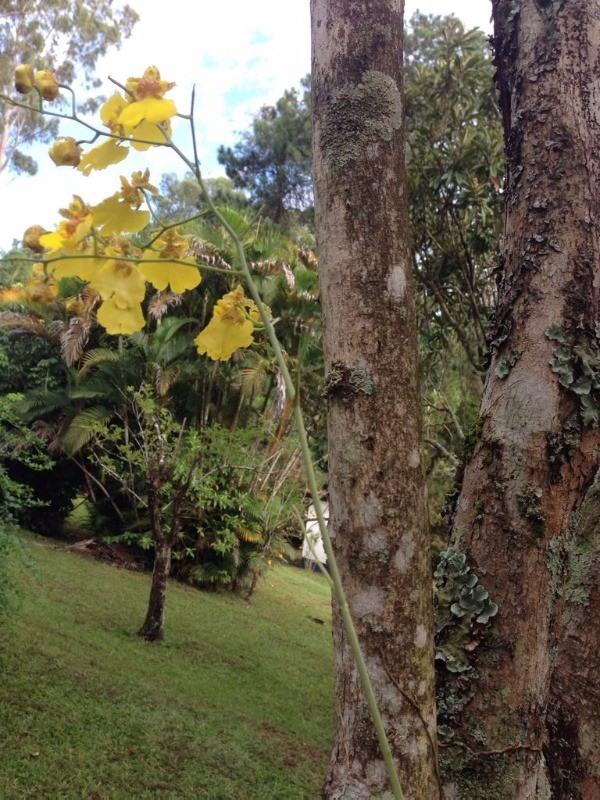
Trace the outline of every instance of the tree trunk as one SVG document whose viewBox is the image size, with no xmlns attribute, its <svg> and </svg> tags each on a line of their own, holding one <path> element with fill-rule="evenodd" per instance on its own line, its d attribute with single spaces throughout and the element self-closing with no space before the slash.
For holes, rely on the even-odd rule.
<svg viewBox="0 0 600 800">
<path fill-rule="evenodd" d="M 492 359 L 482 402 L 479 439 L 467 468 L 456 509 L 453 539 L 499 610 L 488 629 L 474 622 L 454 641 L 471 664 L 461 673 L 441 672 L 440 709 L 448 736 L 442 767 L 447 798 L 522 800 L 526 798 L 600 798 L 600 546 L 598 468 L 600 401 L 600 223 L 600 115 L 600 8 L 586 0 L 521 0 L 494 0 L 495 48 L 507 151 L 506 217 L 503 279 L 492 332 Z"/>
<path fill-rule="evenodd" d="M 437 798 L 430 553 L 425 514 L 423 471 L 420 458 L 421 410 L 418 379 L 415 310 L 408 242 L 402 75 L 403 3 L 399 0 L 311 0 L 312 26 L 313 156 L 319 265 L 324 322 L 325 374 L 328 402 L 330 529 L 349 604 L 407 799 Z M 390 796 L 388 779 L 338 609 L 334 607 L 335 689 L 335 727 L 333 753 L 322 796 L 357 800 Z"/>
<path fill-rule="evenodd" d="M 172 500 L 173 510 L 171 533 L 167 536 L 162 525 L 160 511 L 160 493 L 156 485 L 161 485 L 162 481 L 153 474 L 148 476 L 148 507 L 155 553 L 151 588 L 146 618 L 138 633 L 142 637 L 148 641 L 156 641 L 164 639 L 164 623 L 167 583 L 171 567 L 172 547 L 179 529 L 179 508 L 181 500 L 181 492 L 177 492 Z M 159 439 L 162 443 L 162 435 L 159 430 Z"/>
<path fill-rule="evenodd" d="M 155 544 L 155 554 L 151 588 L 146 618 L 137 634 L 148 641 L 156 641 L 164 639 L 164 623 L 167 582 L 170 573 L 171 563 L 172 546 L 170 541 L 163 540 Z"/>
</svg>

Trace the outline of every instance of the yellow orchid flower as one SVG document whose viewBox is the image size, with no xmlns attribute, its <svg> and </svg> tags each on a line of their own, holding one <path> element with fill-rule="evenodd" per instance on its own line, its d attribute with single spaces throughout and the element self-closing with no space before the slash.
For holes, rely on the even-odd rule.
<svg viewBox="0 0 600 800">
<path fill-rule="evenodd" d="M 172 293 L 180 294 L 199 285 L 201 278 L 199 270 L 195 264 L 195 259 L 191 257 L 186 257 L 189 247 L 189 242 L 188 238 L 179 234 L 176 229 L 168 229 L 154 243 L 152 247 L 144 251 L 139 267 L 140 271 L 155 288 L 161 291 L 165 289 L 170 285 Z M 188 262 L 185 264 L 177 263 L 173 260 Z"/>
<path fill-rule="evenodd" d="M 118 192 L 92 208 L 94 226 L 102 230 L 102 234 L 107 235 L 114 233 L 119 234 L 125 232 L 136 233 L 142 230 L 150 220 L 150 212 L 132 209 L 129 203 L 125 202 L 121 192 Z"/>
<path fill-rule="evenodd" d="M 206 354 L 213 360 L 227 361 L 237 349 L 249 346 L 253 340 L 254 325 L 248 314 L 254 316 L 257 311 L 254 301 L 245 297 L 242 286 L 237 286 L 234 290 L 222 297 L 217 303 L 214 309 L 212 318 L 208 325 L 194 340 L 199 354 Z"/>
<path fill-rule="evenodd" d="M 129 335 L 142 330 L 145 324 L 145 320 L 142 309 L 140 304 L 124 307 L 120 305 L 112 298 L 103 302 L 97 310 L 96 315 L 98 323 L 104 327 L 109 334 L 114 335 Z"/>
<path fill-rule="evenodd" d="M 119 140 L 111 138 L 96 147 L 95 147 L 83 154 L 77 168 L 85 175 L 88 176 L 92 170 L 101 170 L 111 165 L 116 164 L 125 159 L 129 152 L 129 148 L 121 144 Z"/>
<path fill-rule="evenodd" d="M 146 285 L 144 277 L 138 270 L 136 265 L 132 262 L 109 258 L 90 281 L 90 286 L 98 292 L 104 301 L 111 300 L 116 308 L 128 309 L 140 304 L 144 299 L 146 291 Z"/>
<path fill-rule="evenodd" d="M 42 247 L 51 251 L 45 257 L 50 257 L 61 252 L 72 253 L 81 250 L 84 240 L 90 235 L 92 227 L 92 215 L 91 210 L 79 196 L 75 195 L 67 209 L 60 209 L 59 214 L 67 220 L 59 223 L 58 229 L 53 232 L 43 234 L 39 236 L 39 243 Z"/>
<path fill-rule="evenodd" d="M 49 305 L 55 299 L 58 294 L 58 286 L 52 278 L 48 278 L 43 274 L 34 274 L 26 283 L 24 291 L 25 295 L 29 301 L 41 305 Z"/>
<path fill-rule="evenodd" d="M 177 84 L 161 80 L 160 71 L 156 66 L 151 66 L 146 69 L 142 78 L 129 78 L 126 84 L 127 91 L 134 95 L 136 99 L 142 99 L 148 97 L 162 98 L 166 92 L 173 88 Z"/>
<path fill-rule="evenodd" d="M 156 125 L 166 125 L 170 119 L 178 113 L 174 101 L 164 98 L 164 94 L 176 85 L 174 83 L 161 80 L 160 73 L 157 67 L 151 66 L 146 69 L 142 78 L 131 78 L 127 81 L 126 90 L 135 98 L 119 112 L 117 121 L 122 127 L 126 135 L 131 135 L 139 139 L 148 139 L 159 144 L 164 143 L 165 139 Z M 146 149 L 145 145 L 136 149 Z"/>
<path fill-rule="evenodd" d="M 106 262 L 106 258 L 96 256 L 93 249 L 87 248 L 82 250 L 76 256 L 58 260 L 48 264 L 48 269 L 51 275 L 57 280 L 67 277 L 77 277 L 84 281 L 89 281 L 93 279 L 99 270 Z"/>
<path fill-rule="evenodd" d="M 123 260 L 123 256 L 138 257 L 141 252 L 124 237 L 114 237 L 111 244 L 105 250 L 104 256 L 114 256 L 106 260 L 89 281 L 90 287 L 99 293 L 103 301 L 97 311 L 97 321 L 111 334 L 120 334 L 127 335 L 141 330 L 146 325 L 141 305 L 146 293 L 146 281 L 134 262 Z"/>
<path fill-rule="evenodd" d="M 135 101 L 125 107 L 119 116 L 118 121 L 127 136 L 132 135 L 137 126 L 143 122 L 157 124 L 164 123 L 177 114 L 177 110 L 173 101 L 169 99 L 149 97 L 142 100 Z"/>
<path fill-rule="evenodd" d="M 79 218 L 74 217 L 65 221 L 61 221 L 56 231 L 44 234 L 39 237 L 39 242 L 44 248 L 48 248 L 51 252 L 46 256 L 51 256 L 56 253 L 63 252 L 68 253 L 75 252 L 86 238 L 90 235 L 92 227 L 92 214 L 88 212 L 83 217 Z"/>
<path fill-rule="evenodd" d="M 154 195 L 159 193 L 157 188 L 149 182 L 150 172 L 147 168 L 143 173 L 140 171 L 133 171 L 131 183 L 123 176 L 121 176 L 121 197 L 133 208 L 138 208 L 146 200 L 142 190 L 147 191 Z"/>
</svg>

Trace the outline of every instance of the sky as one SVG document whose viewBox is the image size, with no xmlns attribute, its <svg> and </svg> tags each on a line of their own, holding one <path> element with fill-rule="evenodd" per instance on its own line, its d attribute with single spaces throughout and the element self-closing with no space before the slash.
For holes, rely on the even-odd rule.
<svg viewBox="0 0 600 800">
<path fill-rule="evenodd" d="M 195 126 L 201 167 L 205 177 L 216 177 L 225 173 L 216 158 L 218 145 L 233 146 L 240 132 L 248 129 L 256 112 L 265 104 L 274 104 L 287 88 L 299 87 L 300 79 L 310 71 L 310 27 L 309 0 L 220 0 L 206 5 L 207 12 L 191 11 L 189 0 L 128 0 L 141 18 L 120 51 L 113 51 L 97 65 L 97 76 L 125 82 L 128 77 L 140 75 L 150 63 L 158 66 L 164 79 L 178 83 L 169 94 L 183 113 L 189 112 L 191 89 L 195 86 Z M 135 163 L 131 156 L 120 164 L 86 178 L 71 167 L 54 167 L 44 147 L 30 152 L 39 162 L 39 171 L 35 177 L 0 174 L 0 249 L 8 249 L 29 225 L 37 224 L 53 230 L 59 221 L 58 209 L 67 206 L 76 193 L 91 205 L 120 189 L 119 176 L 150 165 L 152 182 L 159 184 L 161 174 L 172 172 L 182 175 L 185 169 L 175 155 L 163 148 L 153 148 L 151 161 L 142 154 Z M 417 9 L 425 14 L 455 14 L 468 27 L 478 27 L 491 34 L 491 4 L 485 0 L 406 0 L 405 19 L 409 19 Z M 176 119 L 173 132 L 175 139 L 189 144 L 187 123 Z M 86 136 L 74 128 L 63 128 L 62 133 L 80 139 Z M 109 82 L 102 90 L 109 95 L 112 89 Z"/>
</svg>

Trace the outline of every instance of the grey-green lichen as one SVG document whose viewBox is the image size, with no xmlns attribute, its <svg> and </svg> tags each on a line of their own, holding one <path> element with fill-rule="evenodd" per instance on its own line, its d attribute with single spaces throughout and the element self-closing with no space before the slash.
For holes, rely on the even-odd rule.
<svg viewBox="0 0 600 800">
<path fill-rule="evenodd" d="M 471 682 L 478 676 L 474 665 L 474 651 L 478 648 L 499 607 L 490 599 L 487 591 L 479 582 L 478 576 L 472 572 L 465 553 L 449 548 L 440 554 L 435 573 L 435 600 L 436 630 L 435 653 L 438 678 L 438 732 L 443 739 L 450 741 L 454 735 L 454 728 L 472 693 Z"/>
<path fill-rule="evenodd" d="M 538 8 L 545 16 L 549 18 L 557 14 L 563 5 L 564 0 L 535 0 L 535 3 Z"/>
<path fill-rule="evenodd" d="M 331 397 L 336 396 L 342 399 L 347 400 L 356 395 L 360 394 L 369 396 L 373 394 L 374 388 L 373 378 L 365 366 L 359 365 L 348 366 L 338 362 L 333 362 L 326 375 L 325 382 L 325 389 L 324 393 L 326 397 Z"/>
<path fill-rule="evenodd" d="M 555 537 L 550 544 L 548 558 L 548 566 L 551 576 L 551 602 L 562 596 L 572 605 L 588 606 L 590 593 L 600 587 L 600 523 L 598 519 L 598 509 L 600 505 L 600 476 L 598 476 L 587 492 L 580 508 L 572 514 L 569 527 L 564 535 Z"/>
<path fill-rule="evenodd" d="M 526 486 L 517 496 L 517 504 L 521 515 L 529 521 L 533 533 L 542 536 L 545 530 L 545 517 L 542 504 L 543 490 L 540 486 Z"/>
<path fill-rule="evenodd" d="M 589 335 L 584 339 L 576 340 L 573 334 L 566 330 L 559 323 L 553 323 L 545 332 L 547 337 L 557 343 L 550 362 L 551 370 L 559 376 L 559 384 L 579 398 L 581 419 L 584 425 L 596 428 L 600 423 L 600 325 L 597 325 L 593 335 Z"/>
<path fill-rule="evenodd" d="M 498 378 L 503 379 L 508 376 L 513 366 L 515 365 L 522 355 L 522 351 L 513 351 L 509 356 L 500 360 L 497 365 L 495 373 Z"/>
<path fill-rule="evenodd" d="M 356 85 L 348 84 L 339 91 L 326 111 L 323 122 L 322 141 L 328 164 L 334 170 L 342 170 L 358 159 L 361 153 L 370 145 L 380 140 L 390 142 L 395 132 L 402 124 L 402 100 L 398 86 L 392 77 L 376 70 L 370 70 L 363 73 L 361 82 Z"/>
</svg>

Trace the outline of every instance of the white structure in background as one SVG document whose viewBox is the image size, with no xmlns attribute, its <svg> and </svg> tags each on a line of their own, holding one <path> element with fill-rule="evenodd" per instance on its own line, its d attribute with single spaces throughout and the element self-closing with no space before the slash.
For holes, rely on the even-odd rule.
<svg viewBox="0 0 600 800">
<path fill-rule="evenodd" d="M 305 532 L 302 553 L 305 565 L 316 567 L 315 561 L 318 560 L 322 565 L 327 565 L 327 558 L 319 528 L 315 507 L 312 503 L 309 507 L 305 525 Z M 327 523 L 329 517 L 329 509 L 328 502 L 324 501 L 322 504 L 323 514 Z"/>
</svg>

